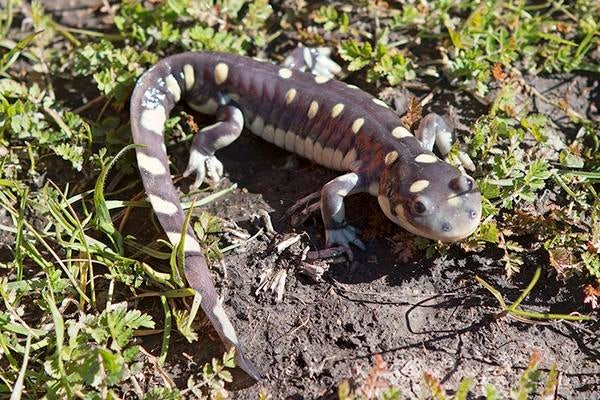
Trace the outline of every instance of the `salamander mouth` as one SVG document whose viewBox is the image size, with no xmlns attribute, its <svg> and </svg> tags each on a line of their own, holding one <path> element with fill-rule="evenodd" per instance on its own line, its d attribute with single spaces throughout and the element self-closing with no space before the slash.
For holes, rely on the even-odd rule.
<svg viewBox="0 0 600 400">
<path fill-rule="evenodd" d="M 475 224 L 471 229 L 458 233 L 454 235 L 437 235 L 437 237 L 434 235 L 429 236 L 427 235 L 423 235 L 428 237 L 431 239 L 438 240 L 446 243 L 458 241 L 468 237 L 472 234 L 474 233 L 477 228 L 478 224 Z"/>
<path fill-rule="evenodd" d="M 420 228 L 406 221 L 406 223 L 401 223 L 400 225 L 407 230 L 414 234 L 418 235 L 434 240 L 438 240 L 447 243 L 458 241 L 467 237 L 471 235 L 477 228 L 479 224 L 472 224 L 468 229 L 464 229 L 460 231 L 444 232 L 441 230 L 434 230 L 426 228 Z"/>
</svg>

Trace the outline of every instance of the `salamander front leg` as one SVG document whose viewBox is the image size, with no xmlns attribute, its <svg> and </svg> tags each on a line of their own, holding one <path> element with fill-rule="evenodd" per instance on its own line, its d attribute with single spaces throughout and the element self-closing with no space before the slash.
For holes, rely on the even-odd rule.
<svg viewBox="0 0 600 400">
<path fill-rule="evenodd" d="M 446 121 L 439 115 L 434 113 L 430 113 L 421 120 L 418 128 L 415 134 L 416 137 L 424 148 L 432 152 L 434 144 L 442 156 L 446 156 L 451 150 L 453 138 L 452 137 L 452 130 Z M 475 169 L 474 164 L 469 156 L 464 151 L 459 151 L 458 156 L 464 168 L 471 171 Z"/>
<path fill-rule="evenodd" d="M 345 214 L 344 199 L 347 195 L 364 191 L 365 186 L 364 183 L 365 179 L 356 173 L 349 173 L 333 180 L 324 185 L 321 191 L 321 212 L 326 231 L 326 246 L 331 247 L 336 245 L 347 246 L 352 243 L 362 250 L 367 249 L 358 236 L 359 233 L 357 229 L 348 225 L 345 219 Z"/>
<path fill-rule="evenodd" d="M 220 108 L 216 113 L 218 122 L 214 124 L 204 128 L 194 137 L 190 154 L 189 163 L 182 176 L 187 177 L 194 173 L 196 176 L 195 182 L 190 186 L 190 190 L 197 190 L 203 182 L 206 177 L 213 182 L 217 182 L 221 179 L 223 172 L 223 165 L 214 155 L 215 151 L 228 145 L 238 138 L 242 131 L 243 125 L 243 115 L 240 109 L 232 105 L 227 105 Z"/>
<path fill-rule="evenodd" d="M 434 143 L 442 155 L 446 155 L 450 151 L 452 144 L 452 130 L 445 120 L 439 115 L 434 113 L 430 113 L 421 119 L 419 126 L 415 133 L 416 138 L 421 142 L 423 148 L 433 152 Z"/>
<path fill-rule="evenodd" d="M 287 58 L 284 61 L 283 65 L 290 68 L 294 68 L 303 71 L 308 72 L 314 75 L 319 75 L 331 78 L 340 73 L 342 69 L 337 63 L 330 58 L 331 54 L 331 49 L 325 47 L 313 48 L 299 46 L 291 52 Z"/>
</svg>

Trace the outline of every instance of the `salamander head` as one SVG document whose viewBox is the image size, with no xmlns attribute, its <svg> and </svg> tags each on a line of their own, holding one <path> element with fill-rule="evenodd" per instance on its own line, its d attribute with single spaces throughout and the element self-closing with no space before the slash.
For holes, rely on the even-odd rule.
<svg viewBox="0 0 600 400">
<path fill-rule="evenodd" d="M 447 242 L 455 241 L 466 237 L 473 233 L 479 224 L 482 210 L 481 197 L 473 179 L 454 167 L 438 159 L 434 154 L 428 152 L 419 155 L 413 160 L 402 162 L 392 162 L 388 164 L 381 177 L 379 188 L 378 200 L 382 209 L 388 218 L 412 233 L 432 239 Z"/>
</svg>

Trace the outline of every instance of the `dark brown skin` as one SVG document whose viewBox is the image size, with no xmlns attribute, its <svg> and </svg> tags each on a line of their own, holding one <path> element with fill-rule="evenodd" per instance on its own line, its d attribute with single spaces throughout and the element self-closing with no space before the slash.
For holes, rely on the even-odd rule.
<svg viewBox="0 0 600 400">
<path fill-rule="evenodd" d="M 403 127 L 398 116 L 384 104 L 361 90 L 325 76 L 315 76 L 293 69 L 234 55 L 215 53 L 184 53 L 164 59 L 141 77 L 131 98 L 131 123 L 134 142 L 141 145 L 137 150 L 138 162 L 146 191 L 161 224 L 174 245 L 179 243 L 184 223 L 184 215 L 168 170 L 168 162 L 162 135 L 164 122 L 176 102 L 184 98 L 193 109 L 209 114 L 216 114 L 219 122 L 203 129 L 194 140 L 186 176 L 195 172 L 197 178 L 194 186 L 199 186 L 206 176 L 217 181 L 222 173 L 222 165 L 214 155 L 215 151 L 229 144 L 239 136 L 244 124 L 256 135 L 327 167 L 348 172 L 323 186 L 321 204 L 328 246 L 353 244 L 364 248 L 354 229 L 345 223 L 343 200 L 345 196 L 359 192 L 369 192 L 377 197 L 384 213 L 392 220 L 413 233 L 437 240 L 452 241 L 469 235 L 477 228 L 481 214 L 481 199 L 472 179 L 423 148 L 420 142 Z M 224 312 L 213 285 L 203 254 L 192 230 L 188 229 L 185 238 L 185 272 L 188 282 L 201 296 L 201 306 L 225 344 L 236 349 L 238 365 L 254 379 L 259 379 L 259 374 L 244 356 L 232 325 Z M 311 63 L 322 70 L 333 62 L 314 52 Z"/>
</svg>

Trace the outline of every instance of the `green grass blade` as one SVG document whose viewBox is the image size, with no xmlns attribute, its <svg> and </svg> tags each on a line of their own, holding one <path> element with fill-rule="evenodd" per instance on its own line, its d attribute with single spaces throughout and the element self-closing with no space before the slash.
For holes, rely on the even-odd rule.
<svg viewBox="0 0 600 400">
<path fill-rule="evenodd" d="M 201 302 L 202 297 L 200 293 L 196 292 L 194 296 L 194 298 L 190 312 L 190 317 L 188 320 L 186 329 L 191 331 L 191 327 L 192 323 L 195 319 L 198 312 L 200 308 Z"/>
<path fill-rule="evenodd" d="M 507 308 L 506 304 L 500 292 L 488 283 L 482 278 L 478 276 L 475 276 L 476 281 L 478 282 L 488 290 L 497 299 L 500 304 L 503 311 L 505 311 Z"/>
<path fill-rule="evenodd" d="M 138 298 L 149 297 L 164 296 L 168 298 L 177 298 L 190 297 L 195 295 L 196 291 L 190 288 L 182 288 L 180 289 L 174 289 L 161 292 L 151 291 L 139 294 L 135 297 Z"/>
<path fill-rule="evenodd" d="M 165 364 L 164 363 L 168 354 L 169 345 L 171 337 L 172 327 L 172 314 L 166 296 L 161 296 L 161 303 L 163 307 L 164 317 L 164 323 L 163 338 L 161 346 L 161 350 L 159 358 L 159 363 L 161 366 Z"/>
<path fill-rule="evenodd" d="M 123 246 L 123 239 L 120 233 L 115 227 L 112 221 L 109 210 L 106 204 L 104 193 L 105 184 L 108 173 L 118 159 L 131 149 L 138 147 L 136 144 L 130 144 L 124 148 L 113 158 L 106 164 L 104 165 L 96 182 L 94 194 L 94 202 L 96 209 L 96 218 L 94 219 L 96 226 L 108 236 L 111 240 L 116 249 L 117 253 L 122 255 L 124 251 Z"/>
<path fill-rule="evenodd" d="M 11 395 L 10 400 L 20 400 L 24 390 L 24 380 L 27 373 L 29 358 L 31 347 L 31 335 L 27 335 L 25 350 L 23 355 L 23 359 L 17 380 L 16 381 Z"/>
<path fill-rule="evenodd" d="M 4 73 L 18 58 L 23 50 L 25 50 L 37 35 L 41 33 L 40 31 L 29 34 L 21 40 L 8 52 L 0 59 L 0 75 L 4 74 Z"/>
<path fill-rule="evenodd" d="M 515 310 L 528 295 L 531 291 L 539 279 L 539 278 L 541 274 L 541 269 L 542 268 L 538 267 L 537 268 L 532 279 L 526 288 L 517 299 L 517 300 L 510 305 L 507 310 L 507 311 L 511 312 Z"/>
<path fill-rule="evenodd" d="M 26 187 L 21 195 L 20 209 L 18 211 L 16 229 L 15 252 L 15 258 L 17 281 L 23 280 L 23 271 L 24 267 L 23 265 L 24 255 L 22 250 L 23 246 L 24 231 L 25 215 L 25 211 L 27 208 L 27 203 L 29 191 Z"/>
<path fill-rule="evenodd" d="M 50 310 L 54 324 L 57 365 L 60 373 L 62 385 L 66 392 L 69 398 L 72 398 L 72 391 L 66 374 L 62 357 L 62 353 L 65 335 L 64 337 L 65 330 L 64 321 L 60 312 L 56 306 L 55 299 L 53 293 L 53 289 L 49 283 L 48 286 L 48 291 L 42 293 L 43 297 L 47 304 Z"/>
<path fill-rule="evenodd" d="M 472 378 L 464 377 L 460 382 L 455 395 L 455 400 L 466 400 L 470 390 L 473 385 L 474 381 Z"/>
</svg>

